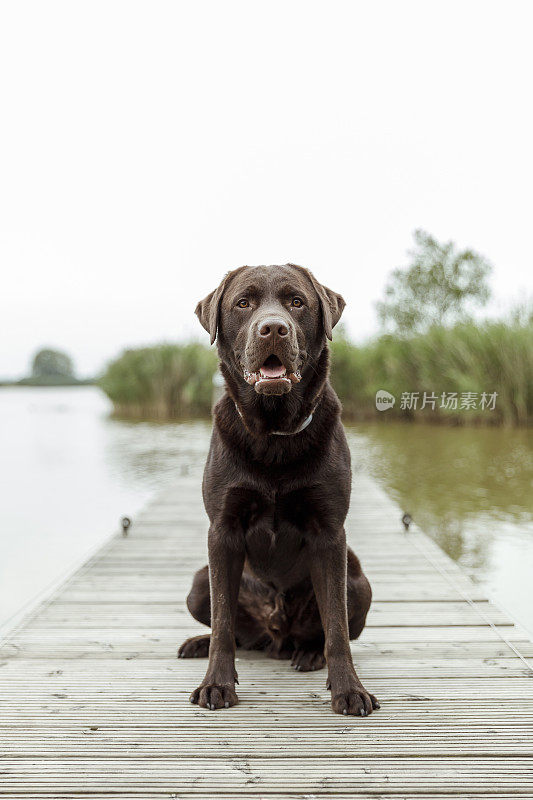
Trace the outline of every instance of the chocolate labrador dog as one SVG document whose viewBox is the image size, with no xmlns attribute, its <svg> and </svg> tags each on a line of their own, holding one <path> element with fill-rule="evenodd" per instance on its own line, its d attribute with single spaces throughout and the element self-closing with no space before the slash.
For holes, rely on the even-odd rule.
<svg viewBox="0 0 533 800">
<path fill-rule="evenodd" d="M 346 545 L 344 522 L 349 504 L 351 484 L 350 455 L 340 417 L 340 403 L 328 380 L 328 342 L 346 304 L 342 297 L 319 283 L 308 270 L 294 265 L 242 267 L 227 274 L 218 288 L 198 304 L 195 312 L 214 343 L 217 338 L 221 369 L 227 390 L 214 409 L 214 428 L 203 481 L 203 497 L 210 524 L 208 538 L 209 565 L 197 572 L 186 604 L 194 618 L 212 629 L 211 635 L 193 637 L 182 644 L 177 655 L 184 658 L 210 656 L 205 678 L 189 700 L 211 710 L 235 705 L 235 647 L 264 650 L 276 658 L 291 658 L 293 668 L 304 671 L 322 668 L 327 663 L 333 710 L 338 713 L 366 716 L 379 706 L 376 698 L 365 690 L 354 669 L 349 643 L 363 631 L 372 591 L 356 556 Z"/>
</svg>

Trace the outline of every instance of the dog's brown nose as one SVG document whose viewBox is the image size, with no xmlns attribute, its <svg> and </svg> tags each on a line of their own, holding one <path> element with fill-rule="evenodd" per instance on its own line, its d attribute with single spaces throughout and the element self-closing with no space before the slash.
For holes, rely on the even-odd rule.
<svg viewBox="0 0 533 800">
<path fill-rule="evenodd" d="M 276 334 L 281 337 L 286 337 L 290 331 L 281 318 L 276 318 L 272 317 L 263 321 L 259 327 L 259 335 L 264 338 L 267 338 L 276 335 Z"/>
</svg>

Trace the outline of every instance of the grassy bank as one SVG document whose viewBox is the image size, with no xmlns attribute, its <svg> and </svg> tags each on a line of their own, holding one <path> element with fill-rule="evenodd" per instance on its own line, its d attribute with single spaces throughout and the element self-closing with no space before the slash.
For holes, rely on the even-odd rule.
<svg viewBox="0 0 533 800">
<path fill-rule="evenodd" d="M 11 385 L 43 387 L 61 387 L 82 386 L 93 385 L 96 381 L 93 379 L 78 379 L 74 377 L 52 376 L 42 377 L 44 376 L 31 376 L 12 383 Z"/>
<path fill-rule="evenodd" d="M 346 419 L 361 419 L 389 417 L 461 424 L 527 425 L 533 418 L 533 324 L 493 322 L 479 325 L 463 324 L 448 328 L 433 327 L 428 333 L 404 338 L 382 336 L 362 346 L 356 346 L 340 334 L 332 344 L 332 382 L 342 401 Z M 109 366 L 100 384 L 113 402 L 117 415 L 162 419 L 209 415 L 212 398 L 212 379 L 217 363 L 216 352 L 200 344 L 193 343 L 184 345 L 164 345 L 127 351 Z M 385 412 L 376 411 L 375 398 L 377 390 L 386 390 L 396 397 L 394 408 Z M 416 410 L 400 408 L 403 392 L 419 394 Z M 497 392 L 494 411 L 479 408 L 482 393 L 489 395 Z M 441 408 L 443 394 L 457 393 L 457 409 Z M 474 393 L 476 408 L 464 409 L 460 407 L 463 393 Z M 424 393 L 436 395 L 435 409 L 421 407 Z"/>
<path fill-rule="evenodd" d="M 434 327 L 426 333 L 404 338 L 383 336 L 360 348 L 341 338 L 333 345 L 332 381 L 343 403 L 346 415 L 355 418 L 378 414 L 375 410 L 375 398 L 377 390 L 385 390 L 396 396 L 395 408 L 382 413 L 395 417 L 436 422 L 445 421 L 457 424 L 485 423 L 490 424 L 525 425 L 533 419 L 533 324 L 488 323 L 482 324 L 462 324 L 449 328 Z M 417 410 L 400 409 L 403 392 L 419 394 Z M 441 408 L 442 394 L 457 393 L 458 410 Z M 494 411 L 479 408 L 482 393 L 491 394 L 497 392 Z M 477 408 L 460 409 L 463 393 L 474 393 Z M 428 406 L 421 410 L 424 392 L 436 394 L 435 410 Z"/>
<path fill-rule="evenodd" d="M 165 344 L 145 348 L 125 351 L 120 357 L 110 364 L 99 384 L 112 401 L 117 415 L 139 418 L 169 419 L 196 416 L 206 416 L 210 414 L 212 398 L 212 378 L 217 366 L 217 352 L 197 343 L 181 345 Z"/>
</svg>

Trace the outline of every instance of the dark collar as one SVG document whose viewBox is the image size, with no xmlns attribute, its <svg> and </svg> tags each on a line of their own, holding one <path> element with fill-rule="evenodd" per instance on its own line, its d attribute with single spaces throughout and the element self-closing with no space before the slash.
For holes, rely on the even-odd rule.
<svg viewBox="0 0 533 800">
<path fill-rule="evenodd" d="M 301 432 L 309 426 L 312 420 L 315 409 L 309 414 L 309 415 L 295 430 L 289 431 L 271 431 L 266 435 L 286 436 L 290 436 L 295 435 Z M 241 419 L 243 419 L 243 415 L 238 407 L 237 403 L 235 403 L 235 407 Z"/>
</svg>

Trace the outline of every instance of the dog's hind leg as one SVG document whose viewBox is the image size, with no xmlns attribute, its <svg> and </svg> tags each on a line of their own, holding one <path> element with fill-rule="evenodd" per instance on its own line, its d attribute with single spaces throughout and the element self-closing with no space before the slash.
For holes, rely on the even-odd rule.
<svg viewBox="0 0 533 800">
<path fill-rule="evenodd" d="M 245 649 L 265 650 L 271 645 L 271 639 L 266 632 L 254 613 L 258 613 L 263 604 L 263 600 L 259 591 L 257 581 L 246 575 L 242 576 L 236 619 L 235 632 L 236 646 Z M 207 564 L 195 574 L 191 590 L 187 598 L 187 606 L 193 618 L 210 628 L 211 622 L 210 594 L 208 569 Z M 192 658 L 207 657 L 209 652 L 210 634 L 205 634 L 185 640 L 178 649 L 178 658 Z"/>
<path fill-rule="evenodd" d="M 186 601 L 189 611 L 196 620 L 207 626 L 210 626 L 210 606 L 209 583 L 208 567 L 207 565 L 195 573 L 192 586 Z M 203 658 L 208 657 L 210 638 L 210 634 L 204 634 L 190 638 L 184 641 L 178 649 L 178 658 Z"/>
<path fill-rule="evenodd" d="M 207 658 L 209 654 L 210 634 L 204 634 L 187 639 L 182 643 L 178 649 L 178 658 Z"/>
<path fill-rule="evenodd" d="M 348 617 L 349 623 L 349 636 L 350 640 L 357 639 L 364 628 L 372 597 L 372 593 L 369 581 L 363 573 L 359 560 L 350 548 L 348 548 L 347 594 Z"/>
<path fill-rule="evenodd" d="M 294 650 L 292 654 L 291 665 L 296 671 L 313 671 L 321 669 L 325 666 L 326 662 L 324 654 L 324 647 L 325 641 L 323 635 L 316 639 L 299 643 Z"/>
<path fill-rule="evenodd" d="M 294 642 L 291 659 L 291 666 L 298 671 L 313 671 L 323 668 L 326 662 L 324 654 L 325 639 L 321 620 L 315 594 L 310 579 L 304 581 L 291 592 L 290 599 L 291 635 Z"/>
</svg>

